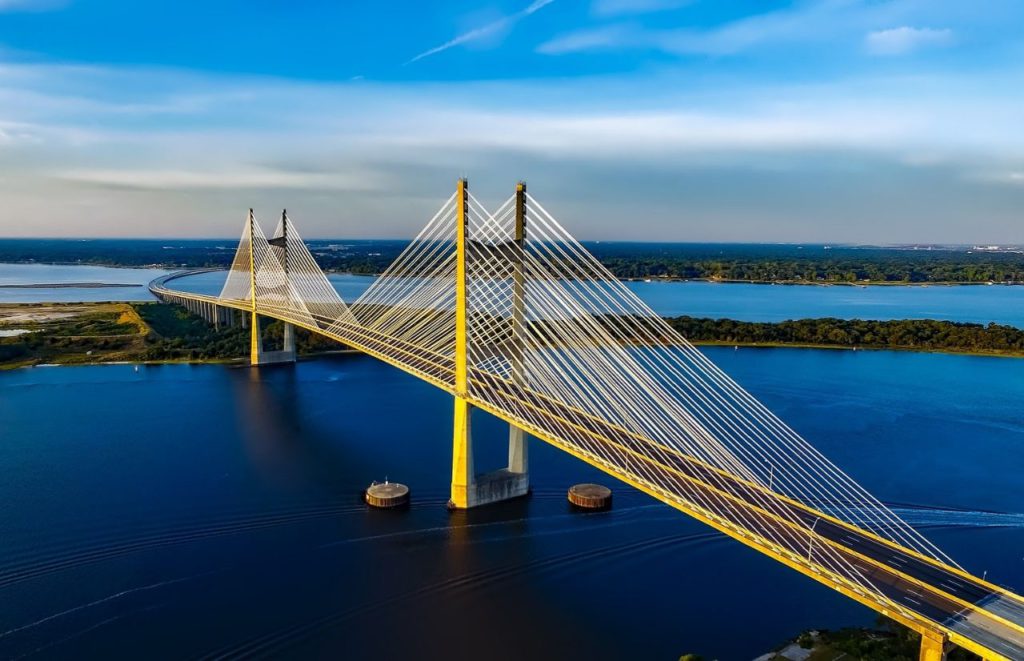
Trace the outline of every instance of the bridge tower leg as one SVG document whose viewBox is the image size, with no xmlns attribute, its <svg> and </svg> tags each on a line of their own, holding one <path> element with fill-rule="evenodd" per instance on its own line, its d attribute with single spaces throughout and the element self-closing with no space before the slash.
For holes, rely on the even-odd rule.
<svg viewBox="0 0 1024 661">
<path fill-rule="evenodd" d="M 283 330 L 283 353 L 288 354 L 290 362 L 295 362 L 296 358 L 296 352 L 295 329 L 293 324 L 285 322 Z"/>
<path fill-rule="evenodd" d="M 250 364 L 254 366 L 261 364 L 262 352 L 262 339 L 260 328 L 259 317 L 257 311 L 257 296 L 254 236 L 256 228 L 253 210 L 249 209 L 250 257 L 250 278 L 251 296 L 250 319 L 251 342 L 250 347 Z"/>
<path fill-rule="evenodd" d="M 526 294 L 524 264 L 524 256 L 526 232 L 526 182 L 519 182 L 516 187 L 515 206 L 515 230 L 514 239 L 516 246 L 514 254 L 513 274 L 512 335 L 511 375 L 514 383 L 523 384 L 525 375 L 525 353 L 524 349 L 525 327 L 525 298 Z M 521 488 L 527 491 L 529 487 L 527 438 L 523 430 L 511 424 L 509 430 L 509 451 L 508 472 L 521 476 Z"/>
<path fill-rule="evenodd" d="M 472 452 L 471 416 L 471 406 L 465 398 L 468 390 L 467 302 L 466 239 L 467 230 L 468 180 L 459 178 L 457 185 L 456 246 L 455 346 L 455 375 L 453 458 L 450 507 L 460 509 L 475 506 L 475 477 Z"/>
<path fill-rule="evenodd" d="M 467 288 L 468 181 L 460 178 L 456 198 L 457 211 L 456 252 L 455 344 L 455 384 L 451 497 L 449 503 L 450 509 L 465 509 L 527 495 L 529 488 L 526 466 L 526 440 L 520 429 L 510 429 L 509 442 L 509 467 L 477 475 L 474 466 L 471 417 L 473 408 L 468 399 L 468 374 L 469 370 Z M 521 198 L 525 201 L 525 186 L 521 191 Z M 522 284 L 522 271 L 520 262 L 520 284 Z M 521 206 L 524 217 L 526 206 Z M 523 290 L 518 299 L 523 300 Z M 517 238 L 523 234 L 517 230 Z"/>
<path fill-rule="evenodd" d="M 922 633 L 919 661 L 945 661 L 947 657 L 947 642 L 944 635 L 934 634 L 930 633 Z"/>
<path fill-rule="evenodd" d="M 295 362 L 296 358 L 295 329 L 293 324 L 285 322 L 283 332 L 283 341 L 282 354 L 281 359 L 277 362 Z M 282 237 L 280 237 L 283 254 L 283 267 L 286 278 L 288 279 L 289 273 L 288 219 L 286 210 L 282 210 Z"/>
<path fill-rule="evenodd" d="M 296 350 L 295 329 L 294 325 L 288 322 L 283 322 L 283 341 L 281 350 L 273 351 L 260 351 L 260 364 L 271 364 L 292 363 L 296 362 Z M 289 276 L 288 225 L 287 211 L 283 209 L 281 218 L 282 222 L 282 235 L 274 237 L 268 240 L 268 244 L 277 249 L 286 280 Z M 289 296 L 291 296 L 291 289 L 289 285 Z"/>
</svg>

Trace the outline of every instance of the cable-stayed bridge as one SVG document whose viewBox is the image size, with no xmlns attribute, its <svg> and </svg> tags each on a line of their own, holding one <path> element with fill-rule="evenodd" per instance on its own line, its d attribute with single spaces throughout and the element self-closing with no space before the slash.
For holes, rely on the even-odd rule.
<svg viewBox="0 0 1024 661">
<path fill-rule="evenodd" d="M 284 213 L 271 239 L 264 236 L 250 210 L 234 260 L 219 297 L 173 290 L 174 274 L 154 281 L 149 288 L 164 302 L 182 304 L 217 324 L 233 321 L 250 326 L 252 364 L 295 360 L 295 327 L 320 334 L 373 356 L 451 393 L 454 400 L 451 506 L 474 507 L 526 494 L 529 486 L 526 434 L 541 439 L 762 553 L 922 634 L 921 660 L 938 661 L 953 643 L 989 659 L 1024 659 L 1024 598 L 966 571 L 842 471 L 699 352 L 605 269 L 519 184 L 514 195 L 494 212 L 486 211 L 461 179 L 455 192 L 390 267 L 354 303 L 343 302 Z M 473 459 L 472 410 L 483 410 L 509 423 L 509 465 L 479 473 Z M 263 352 L 259 318 L 285 321 L 284 350 Z"/>
</svg>

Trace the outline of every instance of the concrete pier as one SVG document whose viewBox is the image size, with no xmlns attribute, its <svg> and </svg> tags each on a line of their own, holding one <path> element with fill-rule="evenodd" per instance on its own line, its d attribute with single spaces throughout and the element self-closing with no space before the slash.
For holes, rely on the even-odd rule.
<svg viewBox="0 0 1024 661">
<path fill-rule="evenodd" d="M 514 472 L 506 468 L 476 475 L 469 496 L 470 503 L 469 508 L 527 496 L 529 492 L 529 475 L 525 472 Z"/>
<path fill-rule="evenodd" d="M 473 407 L 464 395 L 468 392 L 469 372 L 467 282 L 467 246 L 469 227 L 466 210 L 469 202 L 467 180 L 461 179 L 457 183 L 456 206 L 455 384 L 455 398 L 451 495 L 448 509 L 466 509 L 529 495 L 527 440 L 522 430 L 510 425 L 507 467 L 481 474 L 475 473 L 472 428 L 471 422 Z M 526 321 L 525 295 L 526 291 L 523 258 L 526 212 L 526 185 L 520 181 L 516 189 L 516 226 L 514 238 L 512 324 L 513 336 L 522 336 Z M 513 343 L 509 355 L 513 381 L 520 382 L 524 371 L 524 348 L 518 343 Z"/>
<path fill-rule="evenodd" d="M 510 426 L 509 445 L 509 463 L 507 467 L 488 472 L 480 473 L 475 472 L 473 447 L 474 443 L 471 423 L 473 407 L 467 403 L 462 402 L 466 409 L 464 430 L 456 430 L 463 437 L 460 444 L 463 456 L 455 459 L 454 464 L 452 489 L 454 497 L 449 502 L 449 509 L 460 509 L 477 507 L 529 495 L 529 478 L 526 447 L 527 439 L 522 430 Z"/>
<path fill-rule="evenodd" d="M 283 332 L 283 351 L 291 353 L 293 361 L 295 359 L 296 351 L 295 329 L 293 324 L 285 322 Z"/>
<path fill-rule="evenodd" d="M 568 499 L 575 507 L 592 510 L 601 510 L 610 508 L 612 500 L 612 495 L 610 489 L 601 485 L 586 483 L 573 485 L 568 492 Z"/>
<path fill-rule="evenodd" d="M 365 502 L 372 507 L 386 509 L 401 507 L 409 504 L 409 489 L 406 485 L 391 482 L 379 483 L 375 482 L 368 487 L 364 495 Z"/>
<path fill-rule="evenodd" d="M 257 324 L 251 329 L 253 337 L 250 361 L 252 366 L 294 363 L 297 359 L 297 354 L 295 346 L 295 331 L 293 325 L 286 322 L 284 328 L 283 349 L 275 351 L 264 351 L 261 328 L 261 324 Z"/>
</svg>

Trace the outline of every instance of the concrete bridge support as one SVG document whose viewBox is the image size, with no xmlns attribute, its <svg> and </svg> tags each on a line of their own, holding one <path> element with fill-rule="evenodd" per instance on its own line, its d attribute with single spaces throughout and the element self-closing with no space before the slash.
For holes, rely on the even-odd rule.
<svg viewBox="0 0 1024 661">
<path fill-rule="evenodd" d="M 277 351 L 264 351 L 261 337 L 256 304 L 257 285 L 255 277 L 255 265 L 251 260 L 250 265 L 252 273 L 251 289 L 253 296 L 251 318 L 252 334 L 251 365 L 263 365 L 296 362 L 297 356 L 294 325 L 284 321 L 282 349 Z M 268 240 L 269 245 L 278 250 L 286 279 L 289 272 L 288 249 L 288 221 L 286 211 L 282 211 L 282 235 Z M 255 221 L 250 208 L 250 242 L 255 233 Z M 250 243 L 250 260 L 253 259 L 253 249 Z"/>
<path fill-rule="evenodd" d="M 297 359 L 297 355 L 295 343 L 295 330 L 293 324 L 285 322 L 283 348 L 276 351 L 268 351 L 264 350 L 260 317 L 257 313 L 253 312 L 250 316 L 251 343 L 250 350 L 250 365 L 255 366 L 277 364 L 294 363 Z"/>
<path fill-rule="evenodd" d="M 250 365 L 257 366 L 263 363 L 263 346 L 260 319 L 256 312 L 254 307 L 251 313 L 249 326 L 251 339 L 250 348 Z"/>
<path fill-rule="evenodd" d="M 472 427 L 472 405 L 461 397 L 455 397 L 455 415 L 451 493 L 449 509 L 466 509 L 526 496 L 529 492 L 529 475 L 526 462 L 526 435 L 518 428 L 510 427 L 509 462 L 508 467 L 484 473 L 475 473 Z"/>
<path fill-rule="evenodd" d="M 295 361 L 296 352 L 295 329 L 293 324 L 285 322 L 283 332 L 283 351 L 292 355 L 292 361 Z"/>
<path fill-rule="evenodd" d="M 464 396 L 468 391 L 468 358 L 467 335 L 466 258 L 468 183 L 459 179 L 457 198 L 456 339 L 453 455 L 450 509 L 465 509 L 525 496 L 529 493 L 529 481 L 526 436 L 522 430 L 511 426 L 509 434 L 508 467 L 480 474 L 475 472 L 472 427 L 472 406 Z M 516 270 L 512 323 L 521 325 L 525 319 L 523 302 L 525 291 L 521 259 Z M 523 245 L 525 212 L 525 184 L 517 186 L 517 207 L 516 240 L 521 251 Z M 522 378 L 523 356 L 520 350 L 510 357 L 513 367 L 513 379 Z"/>
</svg>

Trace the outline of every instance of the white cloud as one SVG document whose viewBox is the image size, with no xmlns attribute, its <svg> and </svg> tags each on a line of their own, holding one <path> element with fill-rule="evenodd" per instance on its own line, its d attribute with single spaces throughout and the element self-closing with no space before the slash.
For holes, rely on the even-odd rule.
<svg viewBox="0 0 1024 661">
<path fill-rule="evenodd" d="M 1018 171 L 1011 170 L 1007 171 L 989 171 L 971 174 L 966 177 L 969 180 L 974 180 L 989 183 L 1024 187 L 1024 170 Z"/>
<path fill-rule="evenodd" d="M 582 30 L 556 39 L 542 46 L 541 52 L 562 53 L 614 46 L 622 48 L 655 50 L 678 55 L 732 55 L 763 45 L 785 42 L 810 42 L 827 40 L 839 31 L 848 30 L 854 20 L 861 20 L 862 6 L 849 0 L 820 0 L 799 3 L 793 8 L 762 13 L 735 20 L 710 28 L 688 28 L 643 29 L 637 26 L 620 26 L 615 34 L 616 40 L 601 40 L 597 38 L 612 36 L 608 30 Z"/>
<path fill-rule="evenodd" d="M 311 82 L 149 69 L 10 65 L 0 68 L 0 192 L 12 217 L 32 217 L 34 234 L 125 234 L 128 221 L 139 235 L 190 216 L 193 223 L 174 224 L 176 234 L 218 235 L 233 231 L 238 209 L 264 205 L 303 208 L 312 235 L 337 236 L 357 231 L 401 237 L 412 232 L 459 174 L 471 174 L 482 200 L 492 180 L 498 197 L 508 192 L 500 183 L 528 177 L 574 208 L 590 230 L 606 211 L 608 181 L 654 187 L 637 181 L 640 172 L 660 181 L 659 196 L 680 195 L 670 177 L 706 178 L 711 189 L 735 191 L 787 171 L 796 197 L 815 187 L 806 179 L 859 163 L 884 164 L 864 171 L 890 172 L 1019 172 L 1024 158 L 1024 136 L 1016 128 L 1024 108 L 1024 88 L 1017 74 L 857 79 L 798 85 L 672 75 L 520 81 L 427 83 Z M 995 195 L 1020 192 L 1020 186 L 989 186 Z M 0 235 L 20 230 L 0 219 Z M 849 216 L 871 202 L 851 202 Z M 359 219 L 354 225 L 337 225 L 338 217 Z M 856 190 L 863 171 L 844 184 Z M 964 177 L 961 186 L 989 183 Z M 610 222 L 605 238 L 622 231 Z"/>
<path fill-rule="evenodd" d="M 590 9 L 594 15 L 603 17 L 634 14 L 652 13 L 677 9 L 692 4 L 694 0 L 594 0 Z"/>
<path fill-rule="evenodd" d="M 576 31 L 553 39 L 542 44 L 537 49 L 538 53 L 553 55 L 617 47 L 631 38 L 628 30 L 625 26 L 613 25 L 587 30 Z"/>
<path fill-rule="evenodd" d="M 553 0 L 536 0 L 524 9 L 514 14 L 500 18 L 483 26 L 466 32 L 457 36 L 449 41 L 420 53 L 405 63 L 410 64 L 460 45 L 486 38 L 499 33 L 509 28 L 522 19 L 531 15 L 555 1 Z"/>
<path fill-rule="evenodd" d="M 0 0 L 0 12 L 17 11 L 26 11 L 30 12 L 39 11 L 47 11 L 64 8 L 71 0 Z"/>
<path fill-rule="evenodd" d="M 1022 11 L 997 0 L 982 14 L 965 15 L 964 10 L 954 4 L 924 5 L 916 0 L 889 0 L 885 2 L 869 2 L 865 0 L 803 0 L 783 9 L 754 14 L 713 26 L 701 27 L 683 25 L 655 28 L 638 25 L 620 26 L 615 40 L 597 38 L 613 34 L 606 28 L 588 28 L 559 37 L 541 47 L 541 52 L 560 53 L 617 47 L 623 49 L 649 50 L 678 55 L 728 56 L 781 46 L 807 46 L 830 49 L 843 48 L 864 38 L 869 52 L 890 55 L 908 52 L 921 47 L 948 45 L 954 40 L 952 30 L 907 27 L 879 30 L 881 26 L 909 24 L 924 18 L 963 25 L 986 24 L 990 26 L 1020 22 Z M 619 0 L 608 0 L 614 7 Z M 826 54 L 824 50 L 815 57 Z"/>
<path fill-rule="evenodd" d="M 632 159 L 698 150 L 738 151 L 756 149 L 861 149 L 894 154 L 911 163 L 917 154 L 988 153 L 1024 157 L 1024 137 L 1015 127 L 1024 102 L 1016 76 L 853 80 L 825 85 L 741 85 L 704 80 L 699 86 L 675 77 L 404 85 L 374 82 L 320 83 L 145 70 L 10 65 L 0 69 L 0 142 L 66 150 L 90 167 L 64 166 L 82 181 L 86 170 L 95 170 L 96 182 L 130 179 L 122 171 L 156 172 L 146 185 L 181 186 L 204 185 L 182 174 L 216 162 L 219 171 L 244 173 L 234 177 L 219 176 L 220 185 L 242 187 L 249 176 L 257 184 L 335 188 L 319 173 L 288 173 L 266 165 L 282 158 L 334 160 L 327 171 L 333 173 L 377 161 L 387 164 L 431 163 L 456 151 L 486 154 L 496 149 L 557 156 Z"/>
<path fill-rule="evenodd" d="M 105 186 L 155 190 L 231 189 L 235 190 L 277 188 L 286 189 L 314 189 L 324 191 L 385 191 L 391 180 L 379 174 L 365 171 L 309 172 L 262 168 L 245 168 L 233 167 L 225 170 L 212 170 L 204 168 L 184 170 L 136 169 L 85 169 L 57 171 L 51 176 L 67 181 Z"/>
<path fill-rule="evenodd" d="M 918 28 L 906 26 L 878 31 L 868 33 L 865 38 L 865 47 L 870 54 L 888 56 L 908 54 L 921 48 L 947 46 L 953 43 L 953 31 L 949 29 Z"/>
</svg>

